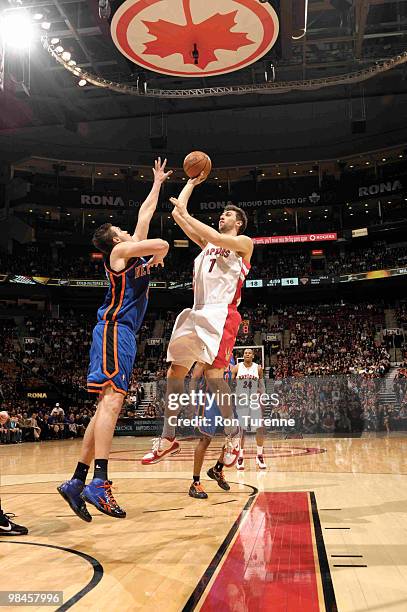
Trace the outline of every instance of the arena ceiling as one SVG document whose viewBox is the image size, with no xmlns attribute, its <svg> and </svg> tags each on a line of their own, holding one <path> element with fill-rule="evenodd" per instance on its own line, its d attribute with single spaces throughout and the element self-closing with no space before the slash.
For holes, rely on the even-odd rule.
<svg viewBox="0 0 407 612">
<path fill-rule="evenodd" d="M 404 142 L 407 138 L 407 67 L 397 67 L 360 84 L 332 86 L 317 90 L 278 94 L 260 93 L 175 99 L 150 98 L 141 93 L 146 89 L 179 89 L 258 84 L 271 80 L 274 66 L 276 81 L 323 78 L 350 73 L 407 51 L 407 0 L 309 0 L 307 35 L 299 40 L 292 40 L 296 1 L 271 2 L 279 15 L 280 33 L 277 42 L 263 58 L 247 68 L 221 76 L 189 79 L 168 76 L 142 69 L 125 58 L 113 43 L 108 22 L 98 16 L 98 0 L 21 0 L 18 5 L 41 12 L 50 24 L 49 37 L 58 37 L 80 67 L 101 78 L 139 87 L 141 95 L 134 96 L 116 93 L 90 85 L 78 88 L 78 79 L 68 72 L 37 42 L 32 49 L 29 81 L 26 73 L 23 79 L 18 62 L 10 60 L 5 92 L 0 93 L 0 159 L 19 160 L 33 155 L 84 161 L 147 164 L 157 152 L 166 153 L 174 165 L 179 165 L 185 153 L 198 148 L 209 152 L 216 166 L 245 165 L 335 158 Z M 366 118 L 366 132 L 352 133 L 352 121 L 363 122 Z M 111 3 L 114 11 L 122 2 Z M 2 1 L 3 8 L 10 6 L 7 0 Z"/>
</svg>

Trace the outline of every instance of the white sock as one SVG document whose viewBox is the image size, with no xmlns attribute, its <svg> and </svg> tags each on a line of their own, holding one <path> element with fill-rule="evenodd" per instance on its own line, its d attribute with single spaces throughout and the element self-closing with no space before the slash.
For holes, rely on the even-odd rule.
<svg viewBox="0 0 407 612">
<path fill-rule="evenodd" d="M 263 455 L 263 446 L 257 446 L 257 453 L 258 457 L 259 455 Z"/>
<path fill-rule="evenodd" d="M 244 457 L 244 450 L 242 447 L 239 452 L 239 457 L 242 458 Z"/>
</svg>

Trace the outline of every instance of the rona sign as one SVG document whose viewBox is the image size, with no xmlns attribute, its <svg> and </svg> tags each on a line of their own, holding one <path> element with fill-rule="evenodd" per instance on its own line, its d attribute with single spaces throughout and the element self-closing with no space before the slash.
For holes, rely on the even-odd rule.
<svg viewBox="0 0 407 612">
<path fill-rule="evenodd" d="M 390 180 L 386 182 L 379 183 L 364 187 L 360 187 L 358 193 L 359 197 L 366 197 L 377 195 L 383 193 L 391 193 L 402 190 L 403 186 L 400 180 Z"/>
</svg>

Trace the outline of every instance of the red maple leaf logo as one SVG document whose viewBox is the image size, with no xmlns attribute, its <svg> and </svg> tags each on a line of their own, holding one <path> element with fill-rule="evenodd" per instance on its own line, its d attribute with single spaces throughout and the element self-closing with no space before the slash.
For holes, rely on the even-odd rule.
<svg viewBox="0 0 407 612">
<path fill-rule="evenodd" d="M 214 52 L 219 49 L 236 51 L 242 47 L 254 43 L 244 34 L 230 31 L 236 24 L 235 18 L 238 10 L 225 14 L 218 13 L 198 24 L 193 23 L 188 0 L 183 0 L 184 8 L 187 24 L 181 25 L 160 19 L 155 22 L 142 21 L 148 29 L 150 34 L 156 37 L 156 40 L 145 43 L 145 55 L 156 55 L 163 58 L 179 52 L 182 56 L 185 64 L 193 64 L 204 70 L 209 63 L 218 60 Z"/>
</svg>

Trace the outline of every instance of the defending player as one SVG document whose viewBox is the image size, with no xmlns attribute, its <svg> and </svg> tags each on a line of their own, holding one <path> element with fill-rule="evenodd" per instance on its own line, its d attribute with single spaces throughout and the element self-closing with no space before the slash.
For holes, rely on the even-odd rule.
<svg viewBox="0 0 407 612">
<path fill-rule="evenodd" d="M 185 377 L 195 361 L 205 363 L 205 375 L 210 391 L 221 395 L 219 408 L 224 419 L 229 419 L 225 423 L 226 445 L 224 458 L 225 466 L 230 467 L 236 462 L 240 448 L 240 430 L 233 421 L 233 411 L 230 389 L 222 375 L 229 362 L 241 320 L 238 310 L 243 283 L 249 271 L 253 247 L 253 240 L 243 234 L 247 225 L 247 217 L 244 211 L 233 205 L 226 206 L 220 217 L 218 231 L 190 216 L 187 210 L 187 204 L 195 186 L 206 179 L 204 175 L 188 181 L 178 198 L 169 199 L 174 205 L 173 218 L 189 238 L 201 247 L 202 251 L 194 261 L 194 304 L 192 309 L 185 309 L 177 317 L 168 347 L 167 361 L 171 362 L 167 376 L 167 397 L 179 395 L 183 390 Z M 154 441 L 152 451 L 143 456 L 142 463 L 146 465 L 155 463 L 180 451 L 179 443 L 175 438 L 174 419 L 180 409 L 170 410 L 167 401 L 162 436 Z"/>
<path fill-rule="evenodd" d="M 88 425 L 83 441 L 80 459 L 72 478 L 58 487 L 58 491 L 78 516 L 88 522 L 92 520 L 86 507 L 85 500 L 102 512 L 115 518 L 124 518 L 127 514 L 119 506 L 113 496 L 108 475 L 108 459 L 115 427 L 128 387 L 136 354 L 136 335 L 142 323 L 147 308 L 150 266 L 162 265 L 169 248 L 168 243 L 160 239 L 147 239 L 150 222 L 156 209 L 161 185 L 170 176 L 171 171 L 165 172 L 166 161 L 157 160 L 153 169 L 154 181 L 152 189 L 139 211 L 137 223 L 133 236 L 112 224 L 104 224 L 95 231 L 92 243 L 106 255 L 105 266 L 109 287 L 104 303 L 98 310 L 98 321 L 93 332 L 87 383 L 89 391 L 99 395 L 96 413 Z M 85 483 L 91 460 L 95 458 L 94 479 L 85 487 Z M 145 258 L 148 254 L 153 256 L 149 262 Z"/>
<path fill-rule="evenodd" d="M 236 381 L 236 411 L 238 416 L 241 429 L 241 446 L 236 466 L 237 470 L 244 470 L 244 449 L 245 431 L 251 430 L 256 432 L 256 442 L 257 446 L 256 465 L 261 469 L 266 469 L 266 465 L 263 454 L 265 431 L 264 427 L 257 425 L 257 421 L 263 418 L 263 411 L 259 401 L 259 395 L 265 393 L 265 389 L 263 373 L 263 368 L 258 364 L 254 362 L 254 351 L 248 348 L 244 350 L 243 361 L 232 367 L 232 379 Z"/>
</svg>

